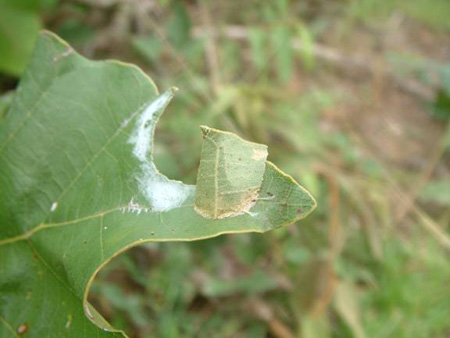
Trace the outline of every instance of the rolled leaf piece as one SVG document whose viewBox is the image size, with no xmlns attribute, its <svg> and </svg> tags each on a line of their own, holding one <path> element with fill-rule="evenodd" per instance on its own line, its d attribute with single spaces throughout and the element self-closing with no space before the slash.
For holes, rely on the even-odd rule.
<svg viewBox="0 0 450 338">
<path fill-rule="evenodd" d="M 204 217 L 212 219 L 219 219 L 239 215 L 249 211 L 256 201 L 262 182 L 266 164 L 267 153 L 267 146 L 247 141 L 234 134 L 207 127 L 201 125 L 201 130 L 204 138 L 198 174 L 195 201 L 195 210 Z"/>
</svg>

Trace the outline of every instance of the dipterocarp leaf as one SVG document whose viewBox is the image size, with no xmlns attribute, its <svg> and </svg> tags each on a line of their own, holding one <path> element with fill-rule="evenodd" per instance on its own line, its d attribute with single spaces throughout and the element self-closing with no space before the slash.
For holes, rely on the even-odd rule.
<svg viewBox="0 0 450 338">
<path fill-rule="evenodd" d="M 137 67 L 114 61 L 94 62 L 81 57 L 67 44 L 51 33 L 42 33 L 38 39 L 31 61 L 22 78 L 7 114 L 0 121 L 0 337 L 17 337 L 22 335 L 28 338 L 54 337 L 79 338 L 106 337 L 125 337 L 124 333 L 114 330 L 86 300 L 90 285 L 98 270 L 115 256 L 133 246 L 149 241 L 189 241 L 213 237 L 224 233 L 263 232 L 289 224 L 303 218 L 315 208 L 315 200 L 289 176 L 285 175 L 270 162 L 266 162 L 258 199 L 247 214 L 216 220 L 207 219 L 194 211 L 195 187 L 171 180 L 159 173 L 152 160 L 153 136 L 157 121 L 174 94 L 173 88 L 160 95 L 153 82 Z M 265 200 L 262 196 L 274 197 Z"/>
<path fill-rule="evenodd" d="M 204 217 L 212 219 L 218 219 L 233 216 L 247 212 L 256 201 L 262 182 L 265 169 L 265 164 L 268 153 L 265 145 L 250 142 L 242 139 L 234 134 L 217 130 L 201 125 L 201 130 L 203 134 L 203 142 L 200 165 L 198 171 L 195 201 L 195 210 Z"/>
</svg>

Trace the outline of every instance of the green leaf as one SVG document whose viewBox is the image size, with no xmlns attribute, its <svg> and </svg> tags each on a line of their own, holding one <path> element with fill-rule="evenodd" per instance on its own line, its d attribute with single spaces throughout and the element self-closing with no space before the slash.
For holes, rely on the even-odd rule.
<svg viewBox="0 0 450 338">
<path fill-rule="evenodd" d="M 189 16 L 184 5 L 178 2 L 173 6 L 172 13 L 173 13 L 167 25 L 167 30 L 170 40 L 177 48 L 181 48 L 185 46 L 190 40 L 190 31 L 192 24 Z"/>
<path fill-rule="evenodd" d="M 450 179 L 444 179 L 432 181 L 427 184 L 422 191 L 420 195 L 420 199 L 427 202 L 432 202 L 440 204 L 444 206 L 450 206 Z"/>
<path fill-rule="evenodd" d="M 335 308 L 340 317 L 344 320 L 351 330 L 354 338 L 366 338 L 363 326 L 361 322 L 360 315 L 360 308 L 357 295 L 357 291 L 354 286 L 354 285 L 349 282 L 341 282 L 338 286 L 335 295 Z"/>
<path fill-rule="evenodd" d="M 287 82 L 291 79 L 293 71 L 294 65 L 293 51 L 291 45 L 291 33 L 288 27 L 280 25 L 274 29 L 271 36 L 272 40 L 272 49 L 276 52 L 277 60 L 277 68 L 279 80 L 283 82 Z"/>
<path fill-rule="evenodd" d="M 0 6 L 7 5 L 12 8 L 18 9 L 19 10 L 32 12 L 36 12 L 52 8 L 53 7 L 57 4 L 58 0 L 0 0 Z"/>
<path fill-rule="evenodd" d="M 151 62 L 157 62 L 160 57 L 162 50 L 163 46 L 161 40 L 156 37 L 134 37 L 132 40 L 132 45 L 136 52 L 142 56 L 146 61 Z"/>
<path fill-rule="evenodd" d="M 57 0 L 0 0 L 0 71 L 12 75 L 20 75 L 25 68 L 30 56 L 41 26 L 39 15 L 41 11 L 49 9 L 57 4 Z"/>
<path fill-rule="evenodd" d="M 266 35 L 264 31 L 259 28 L 249 28 L 249 40 L 251 52 L 252 61 L 255 67 L 258 72 L 262 72 L 266 67 L 267 63 L 266 52 Z"/>
<path fill-rule="evenodd" d="M 437 94 L 436 98 L 432 104 L 431 109 L 432 116 L 438 119 L 446 121 L 450 120 L 450 93 L 444 90 L 440 90 Z"/>
<path fill-rule="evenodd" d="M 315 58 L 313 52 L 314 43 L 312 35 L 309 29 L 305 25 L 299 24 L 297 28 L 297 31 L 303 48 L 299 53 L 303 64 L 306 70 L 310 71 L 314 69 L 315 65 Z"/>
<path fill-rule="evenodd" d="M 86 23 L 79 19 L 65 19 L 59 26 L 57 30 L 57 34 L 73 45 L 86 45 L 92 42 L 96 36 L 96 32 L 93 28 L 89 27 Z M 87 11 L 79 10 L 79 13 L 77 13 L 81 18 L 87 15 Z"/>
<path fill-rule="evenodd" d="M 266 162 L 260 196 L 273 195 L 274 199 L 257 201 L 247 214 L 213 221 L 203 217 L 194 210 L 195 187 L 171 180 L 159 173 L 152 160 L 153 136 L 157 121 L 174 94 L 173 88 L 160 95 L 152 81 L 137 67 L 116 61 L 94 62 L 81 57 L 66 43 L 51 33 L 41 33 L 30 64 L 23 76 L 8 113 L 0 122 L 0 337 L 16 337 L 26 330 L 26 337 L 124 337 L 123 333 L 113 329 L 86 300 L 89 288 L 96 273 L 114 257 L 133 246 L 150 241 L 190 241 L 213 237 L 224 233 L 263 232 L 295 222 L 310 213 L 315 207 L 315 200 L 289 176 L 285 175 L 270 162 Z"/>
<path fill-rule="evenodd" d="M 256 201 L 262 183 L 267 155 L 267 146 L 246 141 L 233 134 L 202 126 L 201 128 L 204 140 L 202 149 L 200 165 L 198 170 L 195 209 L 200 214 L 206 218 L 217 219 L 233 216 L 247 212 Z"/>
<path fill-rule="evenodd" d="M 305 315 L 301 320 L 301 324 L 299 336 L 303 338 L 327 338 L 331 337 L 331 331 L 330 324 L 328 318 L 322 314 L 318 316 Z"/>
<path fill-rule="evenodd" d="M 256 294 L 265 292 L 279 288 L 279 285 L 275 279 L 260 271 L 258 271 L 248 276 L 224 280 L 221 278 L 209 278 L 204 282 L 203 291 L 204 294 L 209 297 L 223 297 L 232 295 L 238 293 Z"/>
<path fill-rule="evenodd" d="M 8 73 L 12 75 L 19 75 L 24 69 L 31 53 L 41 25 L 39 17 L 36 13 L 11 6 L 7 3 L 0 3 L 0 72 Z"/>
</svg>

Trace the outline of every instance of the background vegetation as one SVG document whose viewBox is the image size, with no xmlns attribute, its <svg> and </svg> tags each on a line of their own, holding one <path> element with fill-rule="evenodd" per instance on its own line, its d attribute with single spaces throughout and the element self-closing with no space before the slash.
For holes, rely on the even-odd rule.
<svg viewBox="0 0 450 338">
<path fill-rule="evenodd" d="M 114 0 L 0 0 L 0 117 L 8 105 L 40 26 L 55 31 L 90 59 L 114 58 L 138 64 L 151 76 L 162 91 L 174 85 L 181 89 L 159 124 L 156 141 L 156 162 L 161 172 L 174 179 L 195 184 L 201 140 L 198 125 L 204 124 L 238 133 L 247 139 L 269 145 L 269 158 L 311 191 L 319 203 L 318 210 L 299 224 L 263 235 L 224 236 L 208 241 L 188 243 L 154 243 L 135 248 L 113 261 L 99 274 L 89 298 L 114 326 L 125 329 L 133 337 L 242 337 L 307 338 L 346 337 L 450 337 L 450 127 L 450 2 L 446 0 L 304 0 L 300 1 Z"/>
</svg>

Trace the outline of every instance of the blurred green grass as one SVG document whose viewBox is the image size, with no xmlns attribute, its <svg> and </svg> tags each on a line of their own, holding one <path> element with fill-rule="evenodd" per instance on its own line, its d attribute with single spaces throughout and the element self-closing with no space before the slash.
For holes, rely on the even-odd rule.
<svg viewBox="0 0 450 338">
<path fill-rule="evenodd" d="M 449 337 L 450 329 L 449 201 L 448 196 L 450 131 L 448 124 L 450 37 L 450 4 L 447 0 L 331 1 L 174 1 L 124 1 L 64 0 L 40 12 L 41 24 L 61 35 L 88 58 L 115 58 L 136 63 L 151 75 L 161 90 L 174 85 L 181 89 L 158 125 L 155 158 L 159 170 L 169 177 L 195 184 L 201 141 L 199 124 L 232 131 L 248 139 L 269 145 L 269 158 L 311 191 L 319 203 L 316 212 L 298 224 L 263 235 L 224 236 L 204 242 L 151 244 L 136 248 L 117 258 L 101 271 L 92 288 L 90 299 L 114 326 L 125 329 L 133 337 L 275 337 L 279 338 L 376 337 Z M 6 94 L 0 97 L 0 117 L 8 105 L 15 80 L 9 76 L 0 76 L 0 87 Z M 438 108 L 440 120 L 433 117 Z"/>
<path fill-rule="evenodd" d="M 423 0 L 389 0 L 385 1 L 367 0 L 355 0 L 350 2 L 350 12 L 353 17 L 360 20 L 373 23 L 376 21 L 385 19 L 395 11 L 413 19 L 420 23 L 437 30 L 446 29 L 450 29 L 450 23 L 448 19 L 448 14 L 450 11 L 450 3 L 445 0 L 435 0 L 431 1 Z"/>
</svg>

